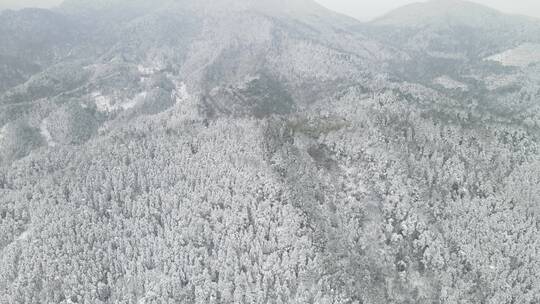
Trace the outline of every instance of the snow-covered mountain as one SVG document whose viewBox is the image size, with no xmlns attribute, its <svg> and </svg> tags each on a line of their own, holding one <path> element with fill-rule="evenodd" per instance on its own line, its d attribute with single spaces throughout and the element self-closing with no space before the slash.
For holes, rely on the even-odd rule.
<svg viewBox="0 0 540 304">
<path fill-rule="evenodd" d="M 473 91 L 479 92 L 485 89 L 483 80 L 490 77 L 503 78 L 510 73 L 522 73 L 518 71 L 512 72 L 486 59 L 491 58 L 498 58 L 499 54 L 505 54 L 505 62 L 524 62 L 534 64 L 534 54 L 530 52 L 526 55 L 528 59 L 523 58 L 523 52 L 512 52 L 538 44 L 540 35 L 540 20 L 524 16 L 508 15 L 490 8 L 469 1 L 449 0 L 433 0 L 413 4 L 397 9 L 363 27 L 357 27 L 358 31 L 376 39 L 384 45 L 391 46 L 408 54 L 407 60 L 395 60 L 388 64 L 390 70 L 400 78 L 419 83 L 439 89 L 450 86 L 439 84 L 442 78 L 466 86 Z M 476 98 L 493 100 L 497 98 L 486 93 L 480 93 Z M 447 88 L 446 91 L 455 91 Z M 513 59 L 507 56 L 513 55 Z"/>
<path fill-rule="evenodd" d="M 535 19 L 508 15 L 465 1 L 433 1 L 403 7 L 367 25 L 331 11 L 309 0 L 68 0 L 53 10 L 6 11 L 0 14 L 0 304 L 23 303 L 367 303 L 501 303 L 540 303 L 538 251 L 540 184 L 540 68 L 536 54 L 539 24 Z"/>
<path fill-rule="evenodd" d="M 507 26 L 511 26 L 519 22 L 523 23 L 523 19 L 529 19 L 531 23 L 533 18 L 507 15 L 501 12 L 470 1 L 458 0 L 430 0 L 430 1 L 415 3 L 396 9 L 373 21 L 373 24 L 415 27 L 423 27 L 427 25 L 440 26 L 467 26 L 477 28 L 492 29 Z"/>
<path fill-rule="evenodd" d="M 332 85 L 336 83 L 367 81 L 387 58 L 401 56 L 398 52 L 354 31 L 347 30 L 358 22 L 326 10 L 311 1 L 298 1 L 279 3 L 259 1 L 226 1 L 210 2 L 174 1 L 138 2 L 107 1 L 101 2 L 67 1 L 54 13 L 45 11 L 35 21 L 35 31 L 45 16 L 58 14 L 60 18 L 50 18 L 51 29 L 46 31 L 50 35 L 59 35 L 57 39 L 45 39 L 49 43 L 59 40 L 57 44 L 49 45 L 35 41 L 40 56 L 52 56 L 49 61 L 43 63 L 23 53 L 24 59 L 39 65 L 42 71 L 24 83 L 9 89 L 0 99 L 4 105 L 23 102 L 30 108 L 36 100 L 60 96 L 56 95 L 67 89 L 71 95 L 90 99 L 95 95 L 129 104 L 135 95 L 146 92 L 142 81 L 159 77 L 178 83 L 185 83 L 190 90 L 202 95 L 210 94 L 214 88 L 242 86 L 245 78 L 266 75 L 262 78 L 278 80 L 294 95 L 294 102 L 298 104 L 312 103 L 316 99 L 331 94 L 324 90 L 312 90 L 318 84 Z M 17 48 L 25 47 L 16 38 L 6 37 L 15 46 L 5 51 L 6 55 L 17 56 Z M 4 22 L 26 18 L 27 11 L 5 13 Z M 13 28 L 4 35 L 22 35 L 23 39 L 38 39 L 21 29 Z M 89 6 L 101 12 L 92 15 Z M 53 90 L 47 82 L 56 81 Z M 104 81 L 112 77 L 118 81 Z M 72 24 L 77 17 L 81 22 Z M 68 28 L 72 33 L 59 29 Z M 81 11 L 71 9 L 80 6 Z M 125 13 L 140 10 L 135 14 Z"/>
<path fill-rule="evenodd" d="M 468 58 L 486 55 L 487 53 L 528 42 L 538 41 L 540 36 L 540 20 L 524 16 L 508 15 L 487 7 L 472 2 L 459 0 L 432 0 L 425 2 L 411 4 L 393 11 L 384 16 L 373 21 L 372 24 L 379 27 L 400 28 L 399 34 L 392 35 L 396 31 L 389 29 L 390 39 L 404 45 L 409 49 L 422 50 L 428 50 L 433 56 L 452 58 Z"/>
</svg>

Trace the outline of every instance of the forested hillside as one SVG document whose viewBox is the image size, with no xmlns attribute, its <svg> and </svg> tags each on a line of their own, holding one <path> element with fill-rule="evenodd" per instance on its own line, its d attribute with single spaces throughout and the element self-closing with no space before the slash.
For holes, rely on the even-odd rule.
<svg viewBox="0 0 540 304">
<path fill-rule="evenodd" d="M 488 55 L 483 46 L 471 45 L 466 58 L 443 58 L 428 47 L 411 48 L 411 42 L 390 39 L 400 31 L 431 38 L 434 30 L 404 22 L 399 10 L 376 24 L 364 24 L 329 11 L 308 0 L 281 2 L 279 8 L 266 1 L 233 0 L 205 1 L 97 1 L 69 0 L 55 10 L 6 11 L 0 15 L 0 38 L 10 42 L 0 46 L 0 304 L 25 303 L 347 303 L 356 304 L 441 303 L 532 304 L 540 302 L 540 106 L 540 64 L 533 61 L 521 67 L 483 59 L 516 47 L 490 35 L 494 47 Z M 475 27 L 480 34 L 487 27 L 458 19 L 448 23 L 452 34 L 436 37 L 463 46 L 454 34 L 455 24 Z M 540 21 L 511 17 L 513 23 L 533 31 Z M 474 14 L 504 17 L 476 5 Z M 431 23 L 429 16 L 419 21 Z"/>
</svg>

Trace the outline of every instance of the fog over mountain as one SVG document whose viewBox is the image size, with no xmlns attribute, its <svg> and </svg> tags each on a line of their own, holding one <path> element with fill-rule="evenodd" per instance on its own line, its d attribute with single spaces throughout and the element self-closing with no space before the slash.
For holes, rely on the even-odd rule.
<svg viewBox="0 0 540 304">
<path fill-rule="evenodd" d="M 383 15 L 392 10 L 411 4 L 430 2 L 427 0 L 385 0 L 371 1 L 333 0 L 316 0 L 321 4 L 331 9 L 354 17 L 362 21 L 370 21 Z M 512 1 L 504 0 L 476 0 L 473 2 L 490 7 L 509 14 L 525 15 L 540 18 L 540 2 L 533 0 L 516 0 Z M 458 0 L 439 0 L 439 2 L 455 2 Z"/>
<path fill-rule="evenodd" d="M 417 0 L 386 0 L 372 1 L 367 3 L 364 1 L 342 0 L 317 0 L 318 3 L 332 10 L 349 15 L 363 21 L 369 21 L 382 16 L 392 10 L 408 4 L 423 1 Z M 475 0 L 476 3 L 488 6 L 509 14 L 515 14 L 532 16 L 540 19 L 540 2 L 533 0 L 516 0 L 512 1 L 502 0 Z M 18 9 L 28 7 L 34 7 L 51 8 L 61 4 L 62 0 L 3 0 L 0 4 L 0 10 L 5 9 Z"/>
<path fill-rule="evenodd" d="M 540 20 L 530 17 L 511 15 L 473 2 L 436 0 L 399 7 L 367 23 L 331 10 L 312 0 L 155 0 L 67 0 L 52 9 L 32 8 L 0 12 L 0 283 L 0 304 L 25 303 L 338 303 L 365 304 L 410 303 L 461 303 L 540 304 Z"/>
</svg>

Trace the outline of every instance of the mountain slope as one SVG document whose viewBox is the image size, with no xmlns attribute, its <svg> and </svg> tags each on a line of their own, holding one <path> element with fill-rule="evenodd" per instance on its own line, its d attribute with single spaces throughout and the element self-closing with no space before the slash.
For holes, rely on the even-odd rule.
<svg viewBox="0 0 540 304">
<path fill-rule="evenodd" d="M 536 19 L 522 16 L 507 15 L 490 8 L 472 2 L 457 0 L 433 0 L 423 3 L 415 3 L 393 11 L 371 23 L 373 25 L 379 27 L 402 28 L 399 32 L 402 38 L 392 35 L 387 39 L 393 39 L 410 49 L 427 50 L 434 54 L 446 55 L 455 58 L 472 58 L 484 56 L 497 50 L 505 49 L 526 42 L 538 41 L 540 36 L 540 21 Z M 392 29 L 387 30 L 391 33 Z"/>
<path fill-rule="evenodd" d="M 20 57 L 33 65 L 0 69 L 2 79 L 17 72 L 21 75 L 0 94 L 0 304 L 23 303 L 101 304 L 184 303 L 322 303 L 380 304 L 393 303 L 472 303 L 531 304 L 540 302 L 539 224 L 540 178 L 540 77 L 538 65 L 514 68 L 478 59 L 487 46 L 477 46 L 473 36 L 462 37 L 456 25 L 422 27 L 366 25 L 326 10 L 309 0 L 284 1 L 220 0 L 101 1 L 69 0 L 54 12 L 40 11 L 57 25 L 44 27 L 44 37 L 56 37 L 65 19 L 82 39 L 42 41 L 41 48 Z M 0 58 L 10 58 L 39 32 L 39 25 L 21 11 L 7 17 L 9 48 L 0 48 Z M 469 24 L 466 29 L 481 35 L 490 29 Z M 423 37 L 434 44 L 413 45 Z"/>
<path fill-rule="evenodd" d="M 428 25 L 443 25 L 466 26 L 477 28 L 491 29 L 508 26 L 514 24 L 519 20 L 531 19 L 527 21 L 533 22 L 533 18 L 505 15 L 499 11 L 473 2 L 461 0 L 432 0 L 422 3 L 414 3 L 397 9 L 371 22 L 377 25 L 392 25 L 397 26 L 420 27 Z"/>
<path fill-rule="evenodd" d="M 535 48 L 540 36 L 540 20 L 523 16 L 507 15 L 487 7 L 468 1 L 435 0 L 409 5 L 394 11 L 374 21 L 369 26 L 358 29 L 363 33 L 378 40 L 385 45 L 391 45 L 409 54 L 409 60 L 390 60 L 389 67 L 390 73 L 396 77 L 421 84 L 444 92 L 462 101 L 464 105 L 475 103 L 486 103 L 488 108 L 506 108 L 508 94 L 513 97 L 519 91 L 534 91 L 534 88 L 527 88 L 529 81 L 519 84 L 513 82 L 515 86 L 507 91 L 493 91 L 490 79 L 510 79 L 524 76 L 525 72 L 513 66 L 504 66 L 490 59 L 499 58 L 502 53 L 506 62 L 520 62 L 523 67 L 535 64 Z M 514 51 L 528 48 L 532 50 L 526 54 Z M 441 84 L 440 79 L 447 80 Z M 507 58 L 512 55 L 516 58 Z M 528 101 L 527 105 L 532 106 Z"/>
<path fill-rule="evenodd" d="M 347 29 L 355 21 L 327 11 L 310 1 L 293 2 L 277 6 L 262 2 L 236 1 L 238 5 L 222 10 L 227 1 L 216 3 L 204 2 L 187 4 L 181 1 L 152 2 L 151 9 L 144 9 L 133 15 L 123 14 L 131 9 L 139 10 L 141 3 L 105 2 L 109 5 L 92 2 L 67 1 L 56 14 L 67 14 L 58 20 L 80 18 L 79 35 L 87 38 L 69 45 L 69 54 L 55 53 L 61 64 L 47 68 L 24 83 L 12 88 L 0 96 L 0 103 L 9 108 L 0 117 L 3 123 L 17 119 L 20 114 L 37 112 L 40 119 L 45 119 L 49 110 L 42 109 L 79 99 L 103 109 L 105 103 L 109 109 L 131 107 L 135 102 L 136 96 L 147 93 L 154 81 L 162 82 L 161 94 L 173 95 L 177 88 L 171 83 L 184 83 L 194 95 L 207 96 L 214 88 L 240 86 L 246 77 L 257 77 L 261 75 L 270 82 L 278 80 L 295 95 L 293 101 L 298 105 L 306 104 L 334 93 L 314 90 L 315 83 L 330 86 L 338 82 L 362 81 L 375 71 L 382 59 L 391 56 L 394 51 Z M 84 7 L 91 5 L 102 12 L 89 16 L 67 9 L 78 5 Z M 15 23 L 10 33 L 19 33 L 24 37 L 28 37 Z M 51 46 L 40 48 L 45 51 L 55 49 Z M 16 40 L 6 37 L 17 45 Z M 230 99 L 232 103 L 241 101 Z M 37 127 L 41 122 L 33 122 Z"/>
</svg>

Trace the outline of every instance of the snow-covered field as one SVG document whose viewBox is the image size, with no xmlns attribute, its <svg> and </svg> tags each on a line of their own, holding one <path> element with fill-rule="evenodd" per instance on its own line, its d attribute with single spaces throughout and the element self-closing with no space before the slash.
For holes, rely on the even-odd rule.
<svg viewBox="0 0 540 304">
<path fill-rule="evenodd" d="M 98 111 L 103 112 L 114 112 L 118 110 L 126 110 L 134 107 L 147 96 L 147 92 L 145 91 L 136 95 L 133 99 L 123 102 L 119 100 L 115 100 L 109 96 L 103 96 L 100 92 L 96 92 L 92 94 L 95 103 Z"/>
<path fill-rule="evenodd" d="M 468 86 L 467 85 L 452 78 L 446 75 L 435 78 L 433 81 L 434 84 L 440 85 L 445 88 L 448 89 L 459 89 L 464 91 L 468 90 Z"/>
<path fill-rule="evenodd" d="M 499 62 L 503 65 L 508 66 L 525 67 L 531 64 L 540 62 L 540 44 L 527 43 L 521 45 L 517 47 L 495 55 L 486 58 L 486 60 L 495 61 Z"/>
</svg>

